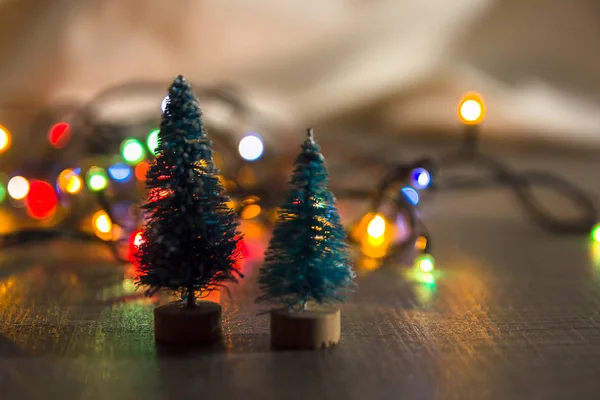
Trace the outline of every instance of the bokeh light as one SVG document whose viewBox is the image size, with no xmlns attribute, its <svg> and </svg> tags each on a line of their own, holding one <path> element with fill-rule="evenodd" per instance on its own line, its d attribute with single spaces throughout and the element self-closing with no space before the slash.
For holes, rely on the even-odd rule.
<svg viewBox="0 0 600 400">
<path fill-rule="evenodd" d="M 254 161 L 260 158 L 263 152 L 264 148 L 263 142 L 259 135 L 252 133 L 245 136 L 240 140 L 238 148 L 241 157 L 248 161 Z"/>
<path fill-rule="evenodd" d="M 58 176 L 56 182 L 57 191 L 64 192 L 66 191 L 66 188 L 70 177 L 74 174 L 72 169 L 66 169 L 62 171 L 61 171 Z"/>
<path fill-rule="evenodd" d="M 249 204 L 243 209 L 240 215 L 241 218 L 247 220 L 252 219 L 260 215 L 262 211 L 260 205 L 256 204 Z"/>
<path fill-rule="evenodd" d="M 405 197 L 410 203 L 410 204 L 414 206 L 418 205 L 420 198 L 418 192 L 413 188 L 409 186 L 406 186 L 401 189 L 402 193 Z"/>
<path fill-rule="evenodd" d="M 135 175 L 137 180 L 143 181 L 146 179 L 146 175 L 149 168 L 149 163 L 147 162 L 140 162 L 135 168 Z"/>
<path fill-rule="evenodd" d="M 0 125 L 0 153 L 1 153 L 5 151 L 10 147 L 11 141 L 11 136 L 9 131 L 4 127 Z"/>
<path fill-rule="evenodd" d="M 133 236 L 133 238 L 132 243 L 134 247 L 139 248 L 143 241 L 142 231 L 137 231 Z"/>
<path fill-rule="evenodd" d="M 59 175 L 57 179 L 57 184 L 58 190 L 72 194 L 76 194 L 80 192 L 82 188 L 82 181 L 75 171 L 71 169 L 64 169 Z"/>
<path fill-rule="evenodd" d="M 164 113 L 166 110 L 167 104 L 168 106 L 169 100 L 170 100 L 168 95 L 166 96 L 165 96 L 161 102 L 161 111 Z"/>
<path fill-rule="evenodd" d="M 411 183 L 415 188 L 420 189 L 425 189 L 430 185 L 431 181 L 431 175 L 426 169 L 422 168 L 415 168 L 411 173 Z"/>
<path fill-rule="evenodd" d="M 116 181 L 121 182 L 126 182 L 131 178 L 132 174 L 132 169 L 127 165 L 123 163 L 117 163 L 108 168 L 108 173 L 111 178 Z"/>
<path fill-rule="evenodd" d="M 149 150 L 151 154 L 156 154 L 156 151 L 159 146 L 159 137 L 160 129 L 155 129 L 149 133 L 146 143 Z"/>
<path fill-rule="evenodd" d="M 431 255 L 427 254 L 420 254 L 415 260 L 415 265 L 417 269 L 423 272 L 428 273 L 433 271 L 435 266 L 435 261 L 433 257 Z"/>
<path fill-rule="evenodd" d="M 6 196 L 6 190 L 3 184 L 0 181 L 0 203 L 1 203 L 5 200 Z"/>
<path fill-rule="evenodd" d="M 112 229 L 112 222 L 110 218 L 106 212 L 101 210 L 96 212 L 93 217 L 93 221 L 94 227 L 97 233 L 104 234 L 110 233 Z"/>
<path fill-rule="evenodd" d="M 600 223 L 598 223 L 592 228 L 591 235 L 592 240 L 598 243 L 600 243 Z"/>
<path fill-rule="evenodd" d="M 139 140 L 135 139 L 126 139 L 122 144 L 121 148 L 121 152 L 123 157 L 127 162 L 132 164 L 136 164 L 141 161 L 144 157 L 144 149 L 142 145 Z"/>
<path fill-rule="evenodd" d="M 143 234 L 141 230 L 137 230 L 133 232 L 132 232 L 129 238 L 129 259 L 131 263 L 137 264 L 136 254 L 139 248 L 143 241 Z"/>
<path fill-rule="evenodd" d="M 367 232 L 369 236 L 376 239 L 384 236 L 386 228 L 386 223 L 384 218 L 380 215 L 376 215 L 369 223 L 367 228 Z"/>
<path fill-rule="evenodd" d="M 473 92 L 469 92 L 464 95 L 459 104 L 458 111 L 458 115 L 461 122 L 468 125 L 475 125 L 479 124 L 484 121 L 485 113 L 485 107 L 483 99 L 479 93 Z"/>
<path fill-rule="evenodd" d="M 73 173 L 68 179 L 65 190 L 70 194 L 76 194 L 80 192 L 83 186 L 83 184 L 82 180 L 77 174 Z"/>
<path fill-rule="evenodd" d="M 29 181 L 25 178 L 21 176 L 16 176 L 11 178 L 7 186 L 8 193 L 10 197 L 16 200 L 21 200 L 25 198 L 29 192 L 30 188 Z"/>
<path fill-rule="evenodd" d="M 427 238 L 423 236 L 420 236 L 416 239 L 415 244 L 415 249 L 420 251 L 424 251 L 427 247 L 427 242 L 428 242 Z"/>
<path fill-rule="evenodd" d="M 361 219 L 351 230 L 351 236 L 360 243 L 361 253 L 366 257 L 375 259 L 385 257 L 388 252 L 390 244 L 394 237 L 395 233 L 395 226 L 389 222 L 382 214 L 366 213 Z"/>
<path fill-rule="evenodd" d="M 41 181 L 33 181 L 30 186 L 30 189 L 25 200 L 26 210 L 31 217 L 38 219 L 44 219 L 50 217 L 56 210 L 58 202 L 58 197 L 53 187 L 49 183 Z"/>
<path fill-rule="evenodd" d="M 102 190 L 106 188 L 108 184 L 108 179 L 106 173 L 102 168 L 97 167 L 93 167 L 88 170 L 87 176 L 87 183 L 90 190 L 94 191 L 98 191 Z"/>
<path fill-rule="evenodd" d="M 71 128 L 69 124 L 65 122 L 59 122 L 51 127 L 48 133 L 48 138 L 51 145 L 57 148 L 62 148 L 66 146 L 69 142 L 71 137 Z"/>
<path fill-rule="evenodd" d="M 470 122 L 474 121 L 480 117 L 481 111 L 481 107 L 479 103 L 474 100 L 467 100 L 461 105 L 460 112 L 463 119 Z"/>
</svg>

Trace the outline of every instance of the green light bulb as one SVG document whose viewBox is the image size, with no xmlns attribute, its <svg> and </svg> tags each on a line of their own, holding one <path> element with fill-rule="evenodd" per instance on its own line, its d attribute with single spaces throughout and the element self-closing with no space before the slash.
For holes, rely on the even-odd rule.
<svg viewBox="0 0 600 400">
<path fill-rule="evenodd" d="M 597 223 L 592 229 L 591 234 L 592 240 L 594 240 L 596 242 L 600 243 L 600 223 Z"/>
<path fill-rule="evenodd" d="M 423 254 L 418 257 L 415 261 L 416 266 L 423 272 L 427 273 L 432 272 L 435 266 L 435 261 L 433 257 L 431 255 L 427 254 Z"/>
<path fill-rule="evenodd" d="M 0 203 L 2 203 L 6 197 L 6 190 L 4 186 L 0 182 Z"/>
<path fill-rule="evenodd" d="M 144 156 L 144 149 L 141 143 L 136 139 L 127 139 L 122 143 L 121 150 L 123 158 L 128 162 L 132 164 L 135 164 L 142 160 Z"/>
<path fill-rule="evenodd" d="M 148 136 L 147 139 L 147 146 L 150 151 L 152 154 L 156 154 L 156 149 L 158 148 L 159 144 L 159 140 L 158 136 L 160 131 L 159 129 L 154 129 L 156 130 L 151 131 Z"/>
<path fill-rule="evenodd" d="M 87 177 L 87 183 L 90 190 L 95 191 L 99 191 L 105 189 L 108 185 L 108 178 L 105 171 L 101 168 L 96 167 L 92 167 L 88 172 Z"/>
</svg>

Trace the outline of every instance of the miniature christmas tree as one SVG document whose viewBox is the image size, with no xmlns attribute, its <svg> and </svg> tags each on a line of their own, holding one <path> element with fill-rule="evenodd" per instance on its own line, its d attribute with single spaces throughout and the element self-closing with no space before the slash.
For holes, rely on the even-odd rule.
<svg viewBox="0 0 600 400">
<path fill-rule="evenodd" d="M 313 137 L 313 130 L 309 129 L 307 139 L 302 146 L 302 151 L 297 158 L 290 184 L 291 189 L 285 202 L 279 211 L 277 220 L 269 246 L 265 255 L 265 263 L 259 274 L 259 284 L 263 294 L 259 299 L 284 303 L 291 310 L 297 309 L 304 310 L 309 300 L 313 300 L 320 304 L 343 301 L 346 293 L 353 283 L 354 273 L 351 267 L 345 231 L 341 224 L 334 197 L 328 189 L 328 176 L 324 159 Z"/>
<path fill-rule="evenodd" d="M 149 192 L 148 203 L 143 206 L 149 217 L 143 231 L 143 240 L 136 255 L 140 271 L 137 284 L 150 286 L 146 294 L 152 295 L 162 288 L 170 289 L 178 292 L 189 308 L 195 308 L 197 295 L 201 297 L 229 282 L 236 282 L 241 275 L 235 264 L 241 256 L 237 250 L 241 237 L 237 231 L 236 214 L 227 204 L 229 200 L 217 176 L 218 172 L 213 163 L 212 142 L 208 139 L 202 120 L 202 114 L 191 87 L 180 75 L 169 88 L 169 101 L 163 114 L 156 157 L 147 174 L 146 185 Z"/>
</svg>

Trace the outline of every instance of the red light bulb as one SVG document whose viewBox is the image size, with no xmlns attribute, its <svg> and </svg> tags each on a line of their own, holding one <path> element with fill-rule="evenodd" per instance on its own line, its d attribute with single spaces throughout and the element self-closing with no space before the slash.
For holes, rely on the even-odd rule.
<svg viewBox="0 0 600 400">
<path fill-rule="evenodd" d="M 44 219 L 52 215 L 56 210 L 58 202 L 58 198 L 54 189 L 49 183 L 41 181 L 33 181 L 30 185 L 30 189 L 25 201 L 27 211 L 30 216 L 37 219 Z"/>
<path fill-rule="evenodd" d="M 71 129 L 69 124 L 64 122 L 60 122 L 51 127 L 49 131 L 48 137 L 50 142 L 53 146 L 57 148 L 61 148 L 65 147 L 68 143 L 70 139 L 71 135 Z"/>
</svg>

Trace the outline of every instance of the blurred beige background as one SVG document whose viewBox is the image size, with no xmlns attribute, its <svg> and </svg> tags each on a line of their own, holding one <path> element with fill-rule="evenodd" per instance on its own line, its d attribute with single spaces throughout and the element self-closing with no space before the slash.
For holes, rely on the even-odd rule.
<svg viewBox="0 0 600 400">
<path fill-rule="evenodd" d="M 388 131 L 418 133 L 422 131 L 451 132 L 457 130 L 456 103 L 465 90 L 479 90 L 485 97 L 488 111 L 485 126 L 490 135 L 509 138 L 521 137 L 600 147 L 600 14 L 600 2 L 593 0 L 323 0 L 315 1 L 273 0 L 0 0 L 0 123 L 12 125 L 13 133 L 40 109 L 57 102 L 90 101 L 106 89 L 132 81 L 155 81 L 167 85 L 172 77 L 180 73 L 197 83 L 232 82 L 246 89 L 252 105 L 264 118 L 294 128 L 322 121 L 364 117 Z M 122 96 L 106 103 L 107 115 L 131 117 L 158 108 L 157 94 Z"/>
</svg>

